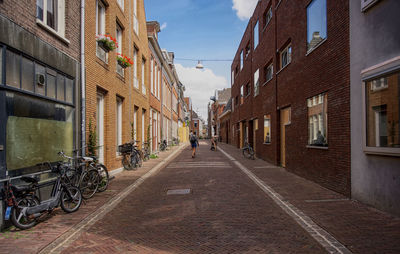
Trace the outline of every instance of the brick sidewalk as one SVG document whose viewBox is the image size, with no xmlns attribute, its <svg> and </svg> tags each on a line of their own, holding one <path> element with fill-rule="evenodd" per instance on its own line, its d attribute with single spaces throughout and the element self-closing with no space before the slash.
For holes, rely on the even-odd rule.
<svg viewBox="0 0 400 254">
<path fill-rule="evenodd" d="M 84 200 L 84 202 L 78 211 L 68 215 L 59 208 L 54 211 L 50 214 L 41 219 L 41 222 L 31 229 L 21 231 L 14 227 L 4 230 L 0 234 L 0 253 L 16 253 L 20 254 L 31 253 L 37 253 L 83 220 L 91 214 L 98 208 L 104 205 L 147 172 L 167 158 L 172 153 L 180 147 L 173 147 L 168 151 L 159 153 L 159 158 L 144 162 L 143 166 L 137 170 L 129 171 L 124 171 L 117 175 L 111 182 L 107 190 L 102 193 L 98 193 L 92 198 L 88 200 Z"/>
<path fill-rule="evenodd" d="M 219 144 L 222 149 L 227 152 L 237 160 L 244 165 L 260 179 L 270 186 L 285 199 L 308 215 L 316 224 L 327 231 L 354 253 L 400 253 L 400 218 L 395 217 L 355 201 L 349 199 L 337 193 L 324 188 L 319 185 L 288 172 L 284 169 L 273 165 L 261 160 L 248 160 L 242 157 L 240 150 L 232 146 L 224 144 Z"/>
</svg>

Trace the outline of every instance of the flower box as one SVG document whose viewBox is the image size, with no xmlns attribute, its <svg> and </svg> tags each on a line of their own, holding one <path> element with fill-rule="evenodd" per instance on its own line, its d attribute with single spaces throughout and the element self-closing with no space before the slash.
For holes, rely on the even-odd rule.
<svg viewBox="0 0 400 254">
<path fill-rule="evenodd" d="M 111 36 L 106 34 L 107 35 L 100 35 L 96 36 L 96 39 L 99 47 L 103 49 L 105 52 L 109 52 L 118 48 L 118 44 L 116 40 L 116 39 Z"/>
<path fill-rule="evenodd" d="M 125 69 L 125 68 L 129 67 L 133 65 L 133 61 L 131 59 L 124 55 L 119 53 L 117 53 L 117 61 L 120 66 Z"/>
</svg>

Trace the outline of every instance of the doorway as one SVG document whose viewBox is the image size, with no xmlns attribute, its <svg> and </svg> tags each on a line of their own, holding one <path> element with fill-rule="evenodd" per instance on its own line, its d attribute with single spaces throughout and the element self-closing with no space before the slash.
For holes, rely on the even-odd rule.
<svg viewBox="0 0 400 254">
<path fill-rule="evenodd" d="M 97 123 L 96 128 L 97 134 L 98 150 L 98 154 L 99 162 L 104 164 L 104 95 L 98 92 L 97 97 L 97 114 L 96 112 L 97 118 Z"/>
<path fill-rule="evenodd" d="M 281 140 L 280 145 L 281 143 L 280 150 L 280 157 L 281 165 L 282 167 L 286 167 L 286 126 L 290 125 L 291 119 L 291 109 L 292 108 L 288 107 L 283 109 L 280 111 L 280 130 L 281 134 L 280 136 Z"/>
</svg>

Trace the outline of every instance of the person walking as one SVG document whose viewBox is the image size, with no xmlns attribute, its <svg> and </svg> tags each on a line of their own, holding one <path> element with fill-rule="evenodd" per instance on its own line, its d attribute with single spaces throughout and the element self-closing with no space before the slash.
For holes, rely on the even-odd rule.
<svg viewBox="0 0 400 254">
<path fill-rule="evenodd" d="M 190 132 L 190 136 L 189 139 L 191 144 L 192 150 L 192 158 L 194 158 L 196 153 L 196 149 L 199 144 L 197 136 L 192 133 L 194 132 Z"/>
</svg>

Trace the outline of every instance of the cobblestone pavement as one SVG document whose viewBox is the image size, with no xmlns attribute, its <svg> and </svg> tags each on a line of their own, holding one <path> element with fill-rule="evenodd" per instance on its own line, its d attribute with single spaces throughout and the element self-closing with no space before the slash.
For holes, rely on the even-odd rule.
<svg viewBox="0 0 400 254">
<path fill-rule="evenodd" d="M 265 183 L 283 200 L 311 219 L 317 228 L 322 228 L 349 250 L 355 253 L 400 253 L 400 219 L 348 199 L 340 195 L 261 160 L 247 160 L 241 157 L 239 150 L 231 146 L 220 144 L 221 148 L 234 158 L 228 159 L 221 151 L 211 152 L 207 143 L 201 142 L 197 157 L 192 160 L 190 148 L 185 148 L 179 156 L 155 174 L 143 181 L 139 187 L 131 192 L 114 207 L 100 220 L 95 220 L 72 238 L 62 244 L 54 253 L 227 253 L 326 253 L 327 251 L 299 222 L 292 217 L 269 195 L 244 173 L 246 172 L 237 165 L 243 164 L 261 183 Z M 56 211 L 57 216 L 51 216 L 29 231 L 11 230 L 0 235 L 0 253 L 36 253 L 46 247 L 46 251 L 58 246 L 58 240 L 74 231 L 77 225 L 94 214 L 97 208 L 106 206 L 129 186 L 157 164 L 164 161 L 168 154 L 164 153 L 159 160 L 151 162 L 138 171 L 121 173 L 111 184 L 110 191 L 96 196 L 76 213 L 67 215 L 61 211 Z M 191 192 L 185 195 L 187 188 Z"/>
</svg>

